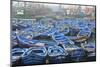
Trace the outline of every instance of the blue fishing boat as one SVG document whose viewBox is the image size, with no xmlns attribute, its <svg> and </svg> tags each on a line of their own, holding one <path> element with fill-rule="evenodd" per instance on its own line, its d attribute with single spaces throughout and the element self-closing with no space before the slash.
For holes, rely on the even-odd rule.
<svg viewBox="0 0 100 67">
<path fill-rule="evenodd" d="M 68 36 L 69 38 L 70 39 L 74 41 L 75 42 L 84 42 L 90 38 L 92 31 L 93 30 L 89 29 L 90 28 L 86 26 L 86 27 L 78 32 L 76 36 Z"/>
<path fill-rule="evenodd" d="M 68 55 L 67 51 L 66 53 L 65 51 L 62 47 L 55 45 L 57 46 L 48 46 L 48 53 L 49 59 L 49 63 L 60 63 L 68 61 L 66 58 Z"/>
<path fill-rule="evenodd" d="M 91 35 L 91 31 L 92 33 L 91 29 L 90 29 L 86 26 L 84 29 L 80 30 L 76 37 L 77 38 L 73 41 L 78 42 L 83 42 L 87 40 Z"/>
<path fill-rule="evenodd" d="M 32 39 L 31 40 L 26 38 L 22 36 L 18 36 L 17 34 L 17 38 L 20 45 L 24 47 L 28 47 L 35 46 L 33 45 L 39 41 Z"/>
<path fill-rule="evenodd" d="M 88 22 L 88 27 L 92 30 L 96 28 L 96 26 L 95 28 L 96 24 L 95 21 L 90 21 L 92 22 Z"/>
<path fill-rule="evenodd" d="M 96 59 L 96 48 L 95 43 L 91 42 L 85 44 L 83 44 L 82 47 L 86 53 L 86 61 L 95 61 Z"/>
<path fill-rule="evenodd" d="M 74 42 L 70 40 L 70 39 L 66 36 L 62 33 L 56 32 L 52 34 L 52 36 L 53 40 L 57 42 L 59 44 L 70 44 L 68 43 L 73 44 L 74 44 Z"/>
<path fill-rule="evenodd" d="M 18 19 L 20 20 L 15 20 L 17 21 L 13 22 L 12 26 L 12 30 L 16 30 L 17 29 L 21 30 L 29 28 L 33 27 L 32 26 L 32 20 L 26 20 Z"/>
<path fill-rule="evenodd" d="M 86 51 L 88 60 L 94 60 L 96 55 L 96 48 L 95 43 L 89 42 L 88 44 L 84 44 L 83 49 Z"/>
<path fill-rule="evenodd" d="M 27 48 L 13 48 L 11 52 L 12 52 L 12 64 L 15 65 L 17 64 L 20 58 L 21 58 L 25 51 L 27 51 Z"/>
<path fill-rule="evenodd" d="M 68 44 L 66 45 L 62 45 L 65 50 L 67 51 L 70 56 L 70 60 L 73 61 L 82 61 L 84 56 L 85 56 L 85 54 L 84 50 L 80 47 L 77 46 L 73 44 Z"/>
<path fill-rule="evenodd" d="M 81 31 L 82 28 L 83 30 L 86 25 L 87 27 L 86 21 L 85 23 L 83 19 L 83 21 L 81 20 L 78 21 L 78 26 Z"/>
<path fill-rule="evenodd" d="M 33 48 L 29 48 L 28 51 L 25 52 L 22 57 L 22 61 L 23 65 L 27 65 L 36 64 L 44 64 L 46 59 L 47 52 L 45 47 L 31 47 Z"/>
</svg>

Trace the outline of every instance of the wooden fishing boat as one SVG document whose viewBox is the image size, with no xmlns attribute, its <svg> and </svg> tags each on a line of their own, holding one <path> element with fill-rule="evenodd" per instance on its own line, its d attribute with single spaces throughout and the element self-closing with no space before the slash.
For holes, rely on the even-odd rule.
<svg viewBox="0 0 100 67">
<path fill-rule="evenodd" d="M 28 51 L 24 53 L 22 57 L 22 61 L 23 65 L 26 65 L 31 64 L 29 65 L 34 64 L 44 64 L 46 59 L 47 52 L 45 47 L 31 47 L 33 48 L 29 48 Z"/>
<path fill-rule="evenodd" d="M 49 61 L 49 63 L 60 63 L 68 61 L 66 58 L 67 56 L 68 58 L 68 53 L 66 52 L 65 51 L 62 47 L 58 46 L 49 46 L 48 49 Z"/>
</svg>

